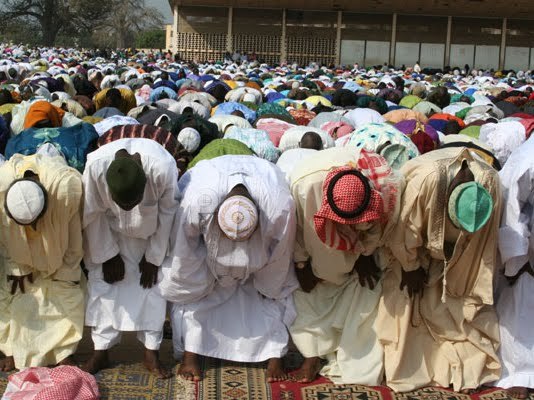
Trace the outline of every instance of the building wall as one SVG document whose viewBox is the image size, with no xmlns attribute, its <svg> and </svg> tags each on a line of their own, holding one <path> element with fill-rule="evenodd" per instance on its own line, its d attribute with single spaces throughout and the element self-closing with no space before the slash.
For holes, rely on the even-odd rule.
<svg viewBox="0 0 534 400">
<path fill-rule="evenodd" d="M 446 16 L 399 15 L 387 14 L 366 14 L 350 12 L 294 10 L 191 6 L 179 6 L 170 47 L 185 60 L 221 60 L 226 51 L 255 52 L 259 59 L 271 64 L 282 62 L 305 64 L 313 61 L 321 63 L 346 65 L 356 63 L 366 66 L 388 63 L 397 66 L 410 66 L 419 60 L 422 67 L 441 68 L 445 65 L 463 67 L 466 63 L 472 68 L 486 68 L 525 69 L 534 68 L 534 25 L 531 20 L 506 20 L 506 33 L 503 38 L 503 18 L 489 18 L 454 17 L 449 20 Z M 501 50 L 503 42 L 506 46 Z"/>
</svg>

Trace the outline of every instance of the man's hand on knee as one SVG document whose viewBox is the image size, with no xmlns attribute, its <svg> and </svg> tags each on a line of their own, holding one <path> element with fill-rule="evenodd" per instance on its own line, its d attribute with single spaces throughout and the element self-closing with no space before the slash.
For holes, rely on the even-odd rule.
<svg viewBox="0 0 534 400">
<path fill-rule="evenodd" d="M 159 267 L 147 261 L 146 260 L 145 256 L 144 256 L 139 264 L 139 268 L 141 273 L 140 281 L 140 285 L 145 289 L 150 288 L 157 283 Z"/>
<path fill-rule="evenodd" d="M 310 261 L 303 263 L 296 263 L 296 275 L 302 290 L 307 293 L 311 292 L 315 287 L 321 280 L 313 274 L 313 272 Z"/>
<path fill-rule="evenodd" d="M 125 267 L 124 262 L 119 254 L 118 254 L 102 264 L 103 276 L 105 283 L 112 284 L 116 282 L 120 281 L 124 279 L 125 271 Z"/>
<path fill-rule="evenodd" d="M 376 264 L 372 255 L 368 256 L 361 255 L 357 260 L 352 270 L 357 273 L 360 285 L 364 287 L 368 286 L 372 291 L 380 279 L 381 273 L 380 268 Z"/>
<path fill-rule="evenodd" d="M 15 294 L 18 286 L 20 289 L 21 293 L 25 293 L 24 278 L 25 280 L 26 277 L 29 282 L 29 283 L 33 283 L 33 274 L 31 273 L 26 275 L 20 276 L 9 275 L 7 276 L 8 282 L 12 282 L 11 289 L 11 295 Z"/>
</svg>

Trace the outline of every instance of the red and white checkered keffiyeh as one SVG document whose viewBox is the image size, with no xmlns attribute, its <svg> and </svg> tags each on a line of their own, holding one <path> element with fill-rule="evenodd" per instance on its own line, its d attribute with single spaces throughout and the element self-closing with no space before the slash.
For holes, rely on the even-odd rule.
<svg viewBox="0 0 534 400">
<path fill-rule="evenodd" d="M 54 368 L 36 367 L 23 370 L 8 377 L 8 385 L 2 399 L 3 400 L 96 400 L 100 398 L 98 386 L 94 376 L 74 366 L 61 366 Z"/>
<path fill-rule="evenodd" d="M 378 223 L 385 225 L 395 207 L 398 189 L 398 185 L 393 176 L 392 170 L 385 159 L 378 154 L 362 150 L 356 165 L 348 165 L 337 168 L 329 172 L 323 184 L 323 197 L 320 210 L 314 216 L 315 229 L 320 239 L 327 245 L 332 248 L 343 251 L 358 252 L 362 250 L 359 244 L 360 234 L 357 229 L 350 229 L 351 225 L 366 223 Z M 346 175 L 340 178 L 334 186 L 331 199 L 329 199 L 327 193 L 330 182 L 341 173 L 351 170 L 358 170 L 369 180 L 370 188 L 370 197 L 368 206 L 360 214 L 353 218 L 344 218 L 334 212 L 330 204 L 331 201 L 339 209 L 345 211 L 355 210 L 363 203 L 365 196 L 365 186 L 361 179 L 354 175 Z"/>
</svg>

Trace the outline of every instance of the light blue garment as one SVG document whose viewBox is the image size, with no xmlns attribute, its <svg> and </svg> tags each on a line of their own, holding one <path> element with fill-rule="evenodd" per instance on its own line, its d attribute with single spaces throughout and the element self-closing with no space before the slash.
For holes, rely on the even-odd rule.
<svg viewBox="0 0 534 400">
<path fill-rule="evenodd" d="M 275 163 L 278 159 L 280 155 L 280 151 L 276 148 L 270 139 L 268 133 L 263 130 L 248 128 L 231 127 L 225 135 L 223 139 L 234 139 L 243 143 L 258 155 L 259 157 Z"/>
</svg>

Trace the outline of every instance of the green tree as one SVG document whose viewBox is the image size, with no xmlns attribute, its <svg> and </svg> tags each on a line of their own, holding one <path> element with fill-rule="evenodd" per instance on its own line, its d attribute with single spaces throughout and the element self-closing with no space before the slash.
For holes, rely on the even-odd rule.
<svg viewBox="0 0 534 400">
<path fill-rule="evenodd" d="M 8 27 L 15 20 L 30 24 L 37 24 L 40 35 L 33 34 L 34 39 L 38 35 L 40 44 L 51 46 L 55 44 L 59 34 L 66 37 L 84 39 L 92 36 L 96 31 L 103 31 L 105 35 L 115 38 L 115 42 L 118 47 L 122 47 L 128 42 L 133 43 L 137 31 L 162 25 L 162 16 L 156 9 L 145 6 L 145 0 L 5 0 L 0 0 L 0 27 L 4 23 L 9 22 Z"/>
<path fill-rule="evenodd" d="M 135 38 L 138 32 L 156 28 L 160 28 L 163 24 L 163 17 L 159 11 L 155 8 L 146 6 L 145 0 L 109 0 L 112 4 L 113 12 L 110 13 L 102 25 L 102 29 L 116 39 L 115 46 L 119 48 L 131 47 L 135 45 Z"/>
<path fill-rule="evenodd" d="M 165 48 L 166 34 L 165 30 L 158 29 L 160 30 L 149 30 L 141 32 L 137 35 L 136 42 L 136 48 L 153 49 L 161 49 Z"/>
</svg>

